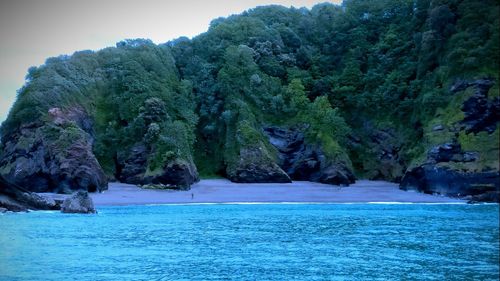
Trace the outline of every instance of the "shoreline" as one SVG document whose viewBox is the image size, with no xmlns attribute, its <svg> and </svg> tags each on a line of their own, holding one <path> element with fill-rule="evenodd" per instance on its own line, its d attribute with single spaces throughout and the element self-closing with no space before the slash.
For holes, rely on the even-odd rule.
<svg viewBox="0 0 500 281">
<path fill-rule="evenodd" d="M 113 182 L 109 184 L 109 189 L 101 193 L 89 193 L 93 201 L 95 207 L 110 206 L 157 205 L 203 205 L 226 204 L 256 205 L 261 204 L 467 204 L 466 200 L 437 195 L 426 194 L 415 191 L 405 191 L 400 189 L 398 184 L 382 181 L 359 180 L 354 184 L 344 187 L 313 182 L 301 181 L 295 181 L 291 183 L 234 183 L 226 179 L 206 179 L 192 185 L 190 190 L 169 190 L 143 189 L 136 185 Z M 37 193 L 43 196 L 58 200 L 64 200 L 69 194 Z"/>
<path fill-rule="evenodd" d="M 224 179 L 202 180 L 192 186 L 188 191 L 143 189 L 135 185 L 119 183 L 110 183 L 108 190 L 101 193 L 90 193 L 96 207 L 106 206 L 150 205 L 221 204 L 333 204 L 339 203 L 346 204 L 408 204 L 417 203 L 462 204 L 468 201 L 442 196 L 425 194 L 414 191 L 406 191 L 400 190 L 398 184 L 381 181 L 360 180 L 347 187 L 342 187 L 312 182 L 296 181 L 292 183 L 234 183 Z"/>
</svg>

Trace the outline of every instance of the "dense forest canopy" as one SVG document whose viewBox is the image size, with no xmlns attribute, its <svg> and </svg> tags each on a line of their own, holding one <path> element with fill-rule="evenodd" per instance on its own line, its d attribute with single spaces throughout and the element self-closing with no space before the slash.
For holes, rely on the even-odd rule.
<svg viewBox="0 0 500 281">
<path fill-rule="evenodd" d="M 45 118 L 50 108 L 80 108 L 91 116 L 94 124 L 89 132 L 95 139 L 93 146 L 94 153 L 108 175 L 116 175 L 124 164 L 118 164 L 139 142 L 148 153 L 146 174 L 153 174 L 165 164 L 178 159 L 194 163 L 203 176 L 218 175 L 233 176 L 241 165 L 242 150 L 250 151 L 252 161 L 261 162 L 277 161 L 279 152 L 269 142 L 263 128 L 272 126 L 299 129 L 304 133 L 306 143 L 320 147 L 329 160 L 353 170 L 358 177 L 380 178 L 399 181 L 406 168 L 418 162 L 430 145 L 436 144 L 426 131 L 429 125 L 461 113 L 460 106 L 449 106 L 456 99 L 450 88 L 455 82 L 486 78 L 496 82 L 490 91 L 490 100 L 498 96 L 499 48 L 499 3 L 495 0 L 366 0 L 345 0 L 341 6 L 325 3 L 314 6 L 311 10 L 273 6 L 258 7 L 233 16 L 212 20 L 208 31 L 192 39 L 182 38 L 158 45 L 144 39 L 126 40 L 98 52 L 84 51 L 67 56 L 48 59 L 44 65 L 28 69 L 26 86 L 19 90 L 18 99 L 0 130 L 3 144 L 16 133 L 21 126 Z M 374 147 L 374 139 L 379 130 L 390 136 L 390 155 L 397 163 L 394 171 L 373 173 L 383 160 Z M 469 145 L 474 146 L 475 139 L 468 137 Z"/>
<path fill-rule="evenodd" d="M 446 106 L 450 99 L 449 87 L 455 80 L 482 77 L 498 78 L 499 52 L 499 33 L 498 2 L 492 1 L 391 1 L 344 1 L 343 5 L 320 4 L 310 10 L 293 8 L 289 9 L 279 6 L 258 7 L 242 14 L 223 19 L 217 19 L 212 22 L 209 31 L 191 40 L 181 38 L 168 43 L 176 59 L 177 66 L 183 78 L 192 81 L 200 115 L 199 132 L 203 139 L 209 139 L 211 130 L 222 127 L 218 116 L 224 112 L 221 100 L 227 97 L 226 86 L 233 94 L 237 88 L 248 92 L 247 96 L 257 95 L 256 103 L 271 115 L 279 111 L 277 123 L 289 121 L 291 116 L 297 116 L 298 98 L 290 99 L 290 94 L 303 92 L 311 103 L 319 97 L 324 97 L 334 110 L 330 113 L 332 121 L 326 122 L 332 128 L 320 128 L 332 131 L 329 135 L 340 141 L 349 130 L 340 119 L 344 118 L 351 128 L 358 129 L 371 120 L 375 125 L 394 127 L 403 139 L 407 162 L 421 152 L 422 126 L 433 118 L 437 108 Z M 240 52 L 241 65 L 233 67 L 233 79 L 224 79 L 232 63 L 236 63 L 236 52 Z M 352 160 L 360 165 L 369 151 L 362 151 L 357 154 L 351 153 Z M 239 83 L 252 81 L 251 77 L 262 80 L 259 90 Z M 321 108 L 311 104 L 305 111 L 313 114 Z M 308 123 L 317 125 L 321 123 L 316 120 Z M 247 77 L 242 76 L 242 71 L 248 71 Z"/>
</svg>

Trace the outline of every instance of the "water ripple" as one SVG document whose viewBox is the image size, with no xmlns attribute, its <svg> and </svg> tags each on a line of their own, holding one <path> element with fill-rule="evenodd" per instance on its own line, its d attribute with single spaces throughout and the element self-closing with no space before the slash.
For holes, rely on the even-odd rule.
<svg viewBox="0 0 500 281">
<path fill-rule="evenodd" d="M 108 207 L 101 209 L 98 215 L 71 215 L 48 212 L 34 212 L 27 214 L 6 214 L 0 217 L 0 280 L 245 280 L 492 280 L 498 280 L 499 268 L 499 205 L 347 204 L 218 204 L 214 205 L 175 205 Z"/>
</svg>

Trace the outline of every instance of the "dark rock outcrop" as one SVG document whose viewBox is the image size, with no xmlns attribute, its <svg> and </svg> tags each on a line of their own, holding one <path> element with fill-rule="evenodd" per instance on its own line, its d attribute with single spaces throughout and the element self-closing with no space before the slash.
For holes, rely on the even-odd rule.
<svg viewBox="0 0 500 281">
<path fill-rule="evenodd" d="M 498 163 L 487 166 L 480 160 L 496 158 L 486 154 L 491 152 L 484 149 L 484 142 L 475 146 L 476 151 L 463 151 L 458 138 L 460 134 L 471 141 L 476 138 L 475 133 L 484 132 L 490 134 L 489 140 L 498 142 L 498 136 L 492 136 L 498 125 L 500 108 L 498 98 L 492 100 L 488 98 L 487 94 L 494 82 L 489 79 L 479 79 L 474 81 L 458 80 L 449 91 L 456 93 L 474 87 L 474 94 L 463 103 L 461 109 L 464 113 L 464 119 L 458 123 L 460 128 L 450 134 L 451 138 L 448 142 L 434 145 L 427 152 L 427 158 L 422 164 L 407 171 L 401 183 L 401 188 L 406 190 L 413 189 L 427 193 L 434 193 L 463 198 L 473 202 L 499 202 L 500 192 L 500 174 L 498 168 Z"/>
<path fill-rule="evenodd" d="M 425 193 L 434 194 L 441 194 L 454 197 L 459 197 L 474 201 L 498 202 L 500 191 L 500 174 L 498 170 L 482 171 L 469 171 L 466 169 L 456 169 L 454 165 L 460 165 L 465 167 L 466 163 L 471 163 L 476 161 L 480 158 L 477 152 L 463 152 L 458 142 L 451 142 L 432 147 L 428 152 L 426 162 L 407 171 L 404 176 L 400 186 L 404 190 L 414 189 Z"/>
<path fill-rule="evenodd" d="M 144 175 L 146 171 L 147 163 L 147 157 L 148 153 L 147 149 L 145 145 L 141 143 L 137 143 L 127 153 L 123 151 L 119 153 L 116 160 L 117 172 L 116 176 L 118 180 L 125 183 L 134 184 L 144 184 Z"/>
<path fill-rule="evenodd" d="M 349 137 L 348 145 L 355 169 L 365 178 L 372 180 L 384 180 L 394 182 L 400 182 L 406 168 L 406 163 L 400 155 L 402 146 L 401 137 L 399 137 L 395 129 L 391 128 L 377 128 L 370 122 L 364 122 L 363 129 L 357 132 L 362 132 L 362 135 Z"/>
<path fill-rule="evenodd" d="M 241 183 L 267 183 L 271 182 L 282 183 L 287 183 L 292 182 L 290 178 L 279 166 L 264 155 L 263 149 L 259 148 L 244 148 L 240 150 L 239 158 L 234 167 L 230 168 L 227 176 L 230 181 Z"/>
<path fill-rule="evenodd" d="M 140 142 L 132 146 L 128 151 L 120 153 L 117 157 L 116 162 L 117 179 L 125 183 L 141 185 L 158 184 L 168 186 L 174 189 L 179 189 L 184 190 L 189 189 L 192 184 L 200 180 L 195 164 L 190 160 L 175 159 L 168 162 L 160 169 L 152 174 L 147 172 L 147 165 L 148 157 L 151 152 L 146 145 Z"/>
<path fill-rule="evenodd" d="M 498 171 L 472 172 L 464 172 L 434 165 L 435 164 L 426 164 L 410 170 L 405 175 L 401 184 L 401 188 L 405 190 L 414 189 L 430 194 L 440 194 L 455 197 L 459 197 L 475 201 L 482 201 L 499 202 L 500 186 L 500 175 Z"/>
<path fill-rule="evenodd" d="M 304 140 L 304 135 L 300 129 L 287 129 L 276 127 L 270 127 L 263 129 L 269 138 L 270 143 L 278 150 L 279 166 L 294 180 L 304 180 L 324 183 L 338 185 L 348 185 L 355 182 L 355 177 L 348 167 L 343 163 L 335 163 L 327 158 L 320 147 L 306 144 Z"/>
<path fill-rule="evenodd" d="M 495 190 L 483 192 L 475 195 L 469 195 L 462 198 L 469 201 L 467 202 L 469 203 L 492 202 L 500 203 L 500 191 L 497 189 Z"/>
<path fill-rule="evenodd" d="M 452 143 L 447 143 L 435 146 L 430 149 L 427 156 L 428 162 L 436 163 L 445 162 L 455 161 L 456 162 L 463 161 L 464 153 L 462 153 L 460 145 L 456 142 L 450 142 Z"/>
<path fill-rule="evenodd" d="M 66 213 L 96 213 L 93 202 L 91 198 L 87 192 L 81 190 L 76 192 L 71 196 L 69 198 L 65 199 L 61 207 L 61 212 Z"/>
<path fill-rule="evenodd" d="M 19 186 L 10 183 L 0 176 L 0 208 L 12 211 L 44 210 L 56 210 L 61 207 L 52 199 L 43 197 L 37 194 L 31 192 Z"/>
<path fill-rule="evenodd" d="M 500 120 L 500 99 L 497 97 L 493 99 L 488 99 L 488 90 L 494 85 L 494 81 L 491 79 L 477 79 L 479 80 L 469 81 L 459 80 L 451 87 L 451 92 L 455 93 L 466 89 L 473 86 L 474 94 L 464 102 L 461 109 L 464 113 L 465 117 L 461 122 L 465 127 L 467 133 L 477 133 L 482 131 L 486 131 L 491 134 L 495 131 L 497 124 Z"/>
<path fill-rule="evenodd" d="M 77 125 L 78 122 L 85 122 L 81 116 L 75 121 L 69 118 L 77 113 L 73 112 L 65 115 L 59 108 L 49 110 L 51 121 L 45 123 L 37 122 L 23 125 L 18 131 L 7 138 L 3 150 L 0 154 L 0 173 L 7 181 L 34 192 L 46 192 L 69 193 L 73 190 L 84 189 L 92 192 L 107 189 L 107 180 L 101 168 L 92 151 L 93 137 Z"/>
<path fill-rule="evenodd" d="M 183 190 L 188 190 L 193 183 L 199 181 L 199 178 L 197 170 L 194 164 L 190 162 L 179 160 L 169 162 L 162 170 L 162 172 L 160 175 L 153 177 L 146 177 L 146 181 L 155 184 L 162 184 L 167 185 Z"/>
</svg>

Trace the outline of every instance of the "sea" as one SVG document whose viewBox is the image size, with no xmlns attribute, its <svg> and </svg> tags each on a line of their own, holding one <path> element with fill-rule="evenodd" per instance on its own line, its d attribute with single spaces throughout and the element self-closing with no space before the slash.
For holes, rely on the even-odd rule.
<svg viewBox="0 0 500 281">
<path fill-rule="evenodd" d="M 400 204 L 396 203 L 374 204 L 235 204 L 194 204 L 100 207 L 96 215 L 64 214 L 54 211 L 37 211 L 26 213 L 0 213 L 0 280 L 236 280 L 499 280 L 499 204 Z"/>
</svg>

